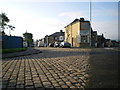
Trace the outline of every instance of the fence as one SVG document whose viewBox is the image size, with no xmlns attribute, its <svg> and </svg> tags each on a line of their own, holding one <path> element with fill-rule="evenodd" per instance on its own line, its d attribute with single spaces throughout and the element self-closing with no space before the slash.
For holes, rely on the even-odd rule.
<svg viewBox="0 0 120 90">
<path fill-rule="evenodd" d="M 16 48 L 22 48 L 23 46 L 23 38 L 22 37 L 12 36 L 2 36 L 2 49 Z M 1 36 L 0 35 L 0 37 L 1 37 Z"/>
</svg>

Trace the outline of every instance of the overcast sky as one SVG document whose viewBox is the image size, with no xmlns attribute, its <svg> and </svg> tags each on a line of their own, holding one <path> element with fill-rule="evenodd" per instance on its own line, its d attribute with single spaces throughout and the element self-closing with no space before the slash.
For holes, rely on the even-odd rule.
<svg viewBox="0 0 120 90">
<path fill-rule="evenodd" d="M 3 12 L 5 12 L 10 20 L 9 24 L 14 26 L 16 27 L 14 31 L 11 31 L 11 35 L 19 36 L 23 36 L 23 32 L 24 34 L 26 31 L 33 34 L 33 38 L 36 39 L 44 38 L 45 35 L 49 35 L 55 32 L 57 32 L 61 30 L 61 28 L 64 32 L 64 27 L 73 21 L 74 19 L 84 17 L 86 21 L 87 20 L 90 20 L 90 5 L 89 7 L 90 3 L 88 2 L 41 2 L 34 0 L 31 3 L 31 0 L 26 2 L 24 1 L 14 0 L 10 1 L 3 0 L 1 1 L 0 2 L 0 13 Z M 93 30 L 98 32 L 98 34 L 104 34 L 106 38 L 113 39 L 118 39 L 118 3 L 116 2 L 92 2 L 92 26 Z M 9 30 L 5 30 L 7 34 L 9 34 Z"/>
</svg>

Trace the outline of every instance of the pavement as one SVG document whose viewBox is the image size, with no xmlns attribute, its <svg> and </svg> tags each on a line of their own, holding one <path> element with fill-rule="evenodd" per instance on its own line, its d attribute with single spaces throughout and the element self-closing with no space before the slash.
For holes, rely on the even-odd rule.
<svg viewBox="0 0 120 90">
<path fill-rule="evenodd" d="M 41 53 L 26 55 L 17 57 L 5 58 L 2 61 L 2 88 L 5 89 L 10 90 L 8 89 L 16 90 L 20 88 L 24 90 L 30 89 L 35 90 L 39 90 L 47 88 L 62 89 L 66 89 L 64 88 L 71 89 L 80 89 L 84 90 L 86 88 L 117 88 L 118 86 L 118 76 L 117 63 L 116 51 L 101 49 L 94 49 L 74 48 L 34 48 L 37 50 L 43 52 Z M 113 67 L 108 67 L 111 66 Z"/>
</svg>

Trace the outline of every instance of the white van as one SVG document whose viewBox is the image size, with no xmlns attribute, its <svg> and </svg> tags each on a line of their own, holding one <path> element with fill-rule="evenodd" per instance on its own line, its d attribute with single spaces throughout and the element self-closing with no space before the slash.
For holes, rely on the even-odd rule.
<svg viewBox="0 0 120 90">
<path fill-rule="evenodd" d="M 38 47 L 44 47 L 44 42 L 42 41 L 38 41 Z"/>
<path fill-rule="evenodd" d="M 23 42 L 23 47 L 28 47 L 28 43 L 27 42 Z"/>
</svg>

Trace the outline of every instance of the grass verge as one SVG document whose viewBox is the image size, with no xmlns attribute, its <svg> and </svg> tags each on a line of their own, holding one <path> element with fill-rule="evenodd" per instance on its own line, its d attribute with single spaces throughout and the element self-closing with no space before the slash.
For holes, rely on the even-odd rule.
<svg viewBox="0 0 120 90">
<path fill-rule="evenodd" d="M 27 48 L 12 48 L 10 49 L 2 49 L 2 53 L 8 53 L 19 52 L 27 50 Z"/>
</svg>

